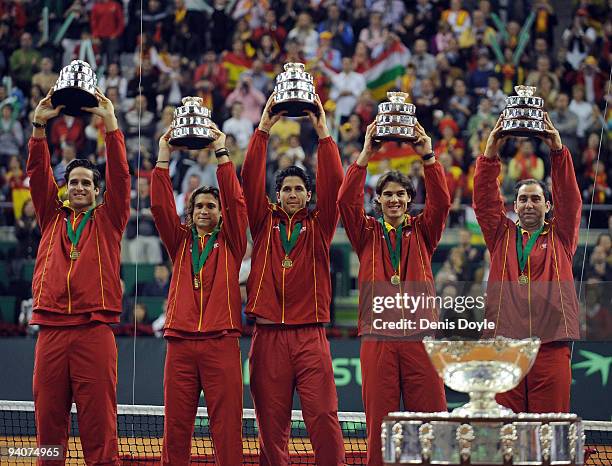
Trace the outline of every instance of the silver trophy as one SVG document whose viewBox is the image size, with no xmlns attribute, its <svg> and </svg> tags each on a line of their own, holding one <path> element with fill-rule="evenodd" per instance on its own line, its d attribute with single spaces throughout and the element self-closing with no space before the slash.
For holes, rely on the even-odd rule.
<svg viewBox="0 0 612 466">
<path fill-rule="evenodd" d="M 424 339 L 425 348 L 438 373 L 449 387 L 457 391 L 469 393 L 471 402 L 450 412 L 424 413 L 391 413 L 383 420 L 381 433 L 383 462 L 387 465 L 404 464 L 440 464 L 461 466 L 482 465 L 525 465 L 537 466 L 560 465 L 576 466 L 584 464 L 584 435 L 582 422 L 575 414 L 555 413 L 534 414 L 514 413 L 496 403 L 494 395 L 514 388 L 527 373 L 535 360 L 540 344 L 539 339 L 516 340 L 497 338 L 493 340 L 469 341 L 438 341 L 431 339 Z"/>
<path fill-rule="evenodd" d="M 305 71 L 304 63 L 287 63 L 283 66 L 285 71 L 279 74 L 276 78 L 274 102 L 271 109 L 272 113 L 275 114 L 285 111 L 285 116 L 292 117 L 299 117 L 306 116 L 306 111 L 310 111 L 314 113 L 318 113 L 318 107 L 315 100 L 315 92 L 313 76 Z"/>
<path fill-rule="evenodd" d="M 203 149 L 216 139 L 213 129 L 217 129 L 215 124 L 211 119 L 211 113 L 209 109 L 204 106 L 202 98 L 198 97 L 185 97 L 181 100 L 183 105 L 175 109 L 169 143 L 175 146 L 182 146 L 192 149 Z"/>
<path fill-rule="evenodd" d="M 53 88 L 53 92 L 51 100 L 53 106 L 64 105 L 62 112 L 68 115 L 76 116 L 88 113 L 80 109 L 83 107 L 98 107 L 98 101 L 95 95 L 95 90 L 97 83 L 97 78 L 92 68 L 87 62 L 80 60 L 73 60 L 70 64 L 62 68 L 57 81 Z"/>
<path fill-rule="evenodd" d="M 536 88 L 532 86 L 527 86 L 522 85 L 513 87 L 518 95 L 514 96 L 510 96 L 506 98 L 506 107 L 502 113 L 502 132 L 514 136 L 522 136 L 527 137 L 538 136 L 545 131 L 544 114 L 543 107 L 545 102 L 542 98 L 534 96 Z"/>
<path fill-rule="evenodd" d="M 416 139 L 415 127 L 417 123 L 417 118 L 415 117 L 416 107 L 412 104 L 406 102 L 409 96 L 409 93 L 399 92 L 387 92 L 388 102 L 383 102 L 378 105 L 378 113 L 376 117 L 376 131 L 373 139 L 379 140 L 412 141 Z"/>
</svg>

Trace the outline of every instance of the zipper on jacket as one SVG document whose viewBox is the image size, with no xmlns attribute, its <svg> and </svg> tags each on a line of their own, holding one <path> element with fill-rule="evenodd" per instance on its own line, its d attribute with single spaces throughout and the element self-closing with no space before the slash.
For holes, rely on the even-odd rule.
<svg viewBox="0 0 612 466">
<path fill-rule="evenodd" d="M 201 327 L 203 315 L 203 291 L 202 272 L 203 268 L 199 271 L 198 275 L 200 283 L 200 310 L 198 328 L 198 332 L 200 332 L 201 331 Z M 202 250 L 205 246 L 204 241 L 204 238 L 202 238 L 197 241 L 202 241 Z M 198 245 L 192 245 L 192 247 L 198 247 Z"/>
</svg>

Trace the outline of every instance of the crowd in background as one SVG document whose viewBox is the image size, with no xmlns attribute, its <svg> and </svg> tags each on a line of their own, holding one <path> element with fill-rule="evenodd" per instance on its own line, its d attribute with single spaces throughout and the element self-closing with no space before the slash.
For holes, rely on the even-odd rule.
<svg viewBox="0 0 612 466">
<path fill-rule="evenodd" d="M 0 0 L 0 202 L 0 225 L 13 225 L 18 244 L 8 258 L 18 265 L 35 257 L 40 236 L 29 196 L 25 165 L 33 110 L 56 81 L 60 69 L 74 59 L 85 59 L 97 70 L 99 86 L 112 101 L 125 136 L 133 182 L 132 216 L 124 238 L 121 261 L 160 264 L 167 260 L 151 216 L 149 186 L 159 138 L 172 123 L 173 111 L 185 96 L 200 96 L 215 122 L 227 135 L 227 148 L 239 174 L 247 145 L 284 62 L 303 62 L 313 77 L 346 168 L 362 148 L 366 126 L 375 118 L 379 101 L 372 71 L 391 55 L 400 57 L 401 68 L 387 88 L 408 92 L 417 109 L 417 118 L 432 137 L 436 154 L 444 167 L 453 202 L 448 227 L 469 225 L 475 159 L 483 150 L 487 138 L 515 85 L 533 85 L 572 154 L 585 206 L 612 204 L 612 167 L 606 163 L 610 149 L 612 110 L 606 108 L 612 25 L 609 3 L 604 0 L 569 2 L 542 0 L 507 1 L 503 0 L 339 0 L 331 1 L 279 0 L 149 0 L 142 2 L 106 0 Z M 47 132 L 55 179 L 61 188 L 66 165 L 75 158 L 89 158 L 105 170 L 104 126 L 98 118 L 61 115 L 51 122 Z M 272 196 L 276 172 L 296 164 L 314 175 L 316 171 L 316 134 L 307 120 L 282 119 L 271 131 L 266 186 Z M 514 182 L 528 177 L 550 182 L 549 150 L 536 139 L 514 139 L 503 148 L 502 193 L 511 207 Z M 201 184 L 217 185 L 214 156 L 207 150 L 175 152 L 170 167 L 179 215 L 184 212 L 190 193 Z M 460 232 L 460 244 L 451 250 L 436 279 L 440 288 L 455 280 L 487 278 L 487 256 L 473 249 L 471 236 Z M 587 259 L 586 279 L 610 281 L 612 254 L 609 235 L 604 235 Z M 416 188 L 415 205 L 424 203 L 423 166 L 407 147 L 387 147 L 389 153 L 398 154 Z M 583 227 L 612 229 L 609 209 L 595 210 L 583 216 Z M 366 185 L 368 208 L 379 174 L 394 163 L 391 157 L 372 166 Z M 564 22 L 555 6 L 572 9 Z M 160 268 L 155 280 L 166 275 Z M 168 287 L 156 291 L 165 296 Z"/>
</svg>

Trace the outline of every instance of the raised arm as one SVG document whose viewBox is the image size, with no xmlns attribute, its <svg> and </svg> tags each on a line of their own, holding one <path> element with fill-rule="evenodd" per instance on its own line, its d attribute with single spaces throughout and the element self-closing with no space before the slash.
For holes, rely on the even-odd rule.
<svg viewBox="0 0 612 466">
<path fill-rule="evenodd" d="M 473 207 L 488 249 L 492 251 L 499 237 L 503 233 L 507 217 L 505 212 L 504 201 L 501 195 L 498 179 L 501 169 L 501 162 L 498 156 L 499 151 L 505 140 L 501 133 L 501 116 L 488 138 L 484 154 L 477 158 L 474 178 L 473 199 Z"/>
<path fill-rule="evenodd" d="M 267 146 L 268 142 L 269 132 L 272 127 L 280 118 L 282 114 L 272 115 L 271 110 L 274 94 L 272 94 L 268 100 L 264 109 L 261 120 L 257 129 L 252 136 L 248 146 L 241 173 L 250 228 L 254 236 L 262 225 L 263 220 L 267 214 L 269 201 L 266 195 L 266 186 L 265 188 L 266 172 Z"/>
<path fill-rule="evenodd" d="M 553 205 L 560 207 L 555 210 L 554 221 L 559 237 L 564 245 L 569 249 L 567 253 L 574 254 L 578 244 L 579 229 L 582 211 L 582 202 L 571 155 L 567 147 L 562 145 L 559 132 L 553 125 L 547 112 L 544 119 L 547 126 L 543 140 L 550 148 Z"/>
<path fill-rule="evenodd" d="M 26 169 L 27 174 L 30 179 L 30 191 L 38 222 L 42 231 L 47 225 L 56 209 L 60 206 L 58 195 L 58 188 L 53 176 L 50 159 L 50 155 L 45 132 L 47 122 L 58 115 L 63 106 L 53 107 L 51 103 L 52 90 L 50 90 L 46 97 L 40 101 L 35 110 L 33 121 L 34 128 L 29 143 L 29 152 Z"/>
<path fill-rule="evenodd" d="M 247 241 L 246 236 L 247 222 L 247 211 L 246 204 L 242 190 L 237 177 L 235 167 L 229 158 L 229 154 L 225 146 L 226 135 L 222 132 L 218 130 L 218 136 L 212 146 L 215 151 L 218 164 L 217 173 L 221 203 L 224 236 L 234 254 L 238 258 L 242 258 L 246 251 Z"/>
<path fill-rule="evenodd" d="M 339 216 L 337 205 L 337 197 L 343 178 L 343 171 L 338 147 L 329 134 L 324 110 L 320 98 L 316 94 L 317 113 L 307 112 L 319 139 L 319 145 L 317 153 L 317 170 L 316 181 L 317 197 L 316 208 L 320 213 L 318 221 L 330 242 L 336 229 Z"/>
<path fill-rule="evenodd" d="M 424 158 L 424 178 L 426 193 L 424 210 L 420 216 L 427 247 L 430 253 L 433 253 L 441 237 L 450 208 L 451 201 L 445 177 L 443 168 L 440 163 L 436 161 L 433 154 L 431 138 L 426 133 L 423 127 L 418 122 L 415 128 L 417 137 L 413 146 L 418 155 Z"/>
<path fill-rule="evenodd" d="M 168 142 L 171 129 L 168 129 L 165 134 L 160 137 L 159 144 L 158 159 L 153 172 L 150 197 L 151 197 L 151 211 L 158 231 L 172 261 L 173 260 L 180 245 L 180 241 L 182 230 L 180 219 L 177 213 L 171 179 L 169 173 L 168 167 L 170 159 L 170 153 L 171 149 Z"/>
<path fill-rule="evenodd" d="M 381 145 L 373 140 L 373 134 L 377 125 L 373 121 L 367 128 L 365 138 L 364 146 L 356 161 L 348 168 L 340 189 L 337 202 L 341 218 L 347 235 L 355 251 L 359 254 L 365 245 L 366 239 L 364 232 L 371 218 L 366 215 L 364 207 L 364 189 L 367 172 L 367 166 L 369 161 Z"/>
<path fill-rule="evenodd" d="M 122 233 L 126 227 L 130 214 L 130 176 L 123 133 L 119 129 L 112 102 L 102 92 L 100 88 L 96 88 L 96 96 L 99 106 L 91 108 L 81 108 L 85 111 L 101 117 L 104 123 L 106 132 L 105 138 L 107 157 L 105 182 L 106 180 L 106 190 L 104 195 L 105 211 L 113 225 Z"/>
</svg>

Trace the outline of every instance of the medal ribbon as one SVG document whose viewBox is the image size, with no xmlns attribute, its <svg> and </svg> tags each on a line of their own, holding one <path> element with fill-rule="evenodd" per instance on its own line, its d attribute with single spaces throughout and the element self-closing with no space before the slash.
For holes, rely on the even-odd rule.
<svg viewBox="0 0 612 466">
<path fill-rule="evenodd" d="M 67 221 L 67 233 L 70 240 L 75 250 L 77 246 L 83 231 L 87 223 L 91 216 L 93 208 L 85 213 L 83 218 L 75 231 L 70 220 L 69 215 Z"/>
<path fill-rule="evenodd" d="M 379 217 L 379 222 L 381 223 L 385 239 L 388 249 L 391 260 L 392 265 L 394 272 L 398 272 L 401 254 L 401 243 L 402 235 L 403 221 L 396 230 L 396 243 L 393 249 L 390 238 L 389 233 L 385 224 L 383 217 Z"/>
<path fill-rule="evenodd" d="M 282 245 L 287 257 L 297 242 L 302 226 L 301 222 L 296 223 L 289 237 L 287 237 L 287 228 L 285 224 L 281 222 L 279 226 L 280 233 Z"/>
<path fill-rule="evenodd" d="M 522 235 L 520 226 L 517 225 L 517 242 L 516 246 L 519 265 L 521 273 L 523 273 L 528 260 L 530 254 L 537 239 L 543 230 L 544 229 L 544 225 L 541 227 L 531 235 L 523 251 L 523 246 Z"/>
<path fill-rule="evenodd" d="M 199 239 L 197 231 L 195 227 L 192 227 L 192 237 L 193 241 L 192 248 L 192 262 L 194 274 L 195 275 L 199 274 L 205 263 L 209 255 L 213 248 L 216 239 L 220 230 L 220 226 L 217 226 L 212 232 L 201 254 L 199 252 Z"/>
</svg>

